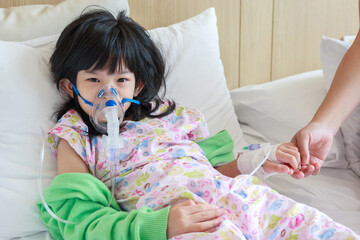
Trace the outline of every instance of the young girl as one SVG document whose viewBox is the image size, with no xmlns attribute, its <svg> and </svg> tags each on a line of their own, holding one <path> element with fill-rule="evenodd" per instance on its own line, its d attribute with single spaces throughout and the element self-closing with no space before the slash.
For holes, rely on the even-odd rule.
<svg viewBox="0 0 360 240">
<path fill-rule="evenodd" d="M 219 171 L 227 175 L 248 174 L 253 170 L 252 158 L 266 160 L 260 176 L 266 177 L 270 172 L 282 172 L 291 174 L 299 168 L 299 153 L 292 144 L 287 143 L 244 153 L 235 161 L 216 170 L 209 162 L 204 152 L 197 143 L 208 137 L 208 130 L 203 115 L 197 111 L 160 98 L 157 93 L 164 84 L 164 63 L 160 53 L 145 30 L 121 12 L 116 19 L 107 11 L 97 11 L 84 14 L 72 23 L 62 32 L 50 61 L 53 75 L 58 87 L 64 90 L 70 97 L 58 113 L 58 123 L 49 133 L 49 142 L 54 155 L 58 161 L 58 174 L 73 172 L 91 173 L 108 187 L 114 187 L 115 199 L 122 209 L 128 211 L 145 207 L 159 212 L 171 206 L 168 216 L 168 228 L 160 238 L 191 239 L 334 239 L 356 238 L 355 233 L 313 208 L 297 203 L 277 193 L 261 183 L 259 179 L 243 175 L 233 178 L 223 175 Z M 125 113 L 124 118 L 119 127 L 123 145 L 113 161 L 108 158 L 108 136 L 104 137 L 101 127 L 111 122 L 105 117 L 97 118 L 98 103 L 105 95 L 107 103 L 111 97 L 120 104 Z M 61 207 L 49 204 L 57 215 L 87 227 L 87 237 L 91 237 L 91 232 L 97 225 L 87 226 L 81 215 L 96 215 L 86 208 L 78 216 L 73 213 L 63 214 Z M 181 219 L 173 214 L 172 210 L 195 205 L 210 206 L 204 203 L 214 204 L 226 210 L 226 214 L 219 218 L 223 213 L 210 207 L 201 209 L 195 207 L 200 213 Z M 76 225 L 58 223 L 54 231 L 65 233 L 75 231 Z M 158 225 L 154 217 L 150 223 L 139 230 L 156 231 Z M 120 227 L 126 232 L 132 229 L 131 224 L 126 226 L 112 225 L 111 232 Z M 44 222 L 49 226 L 50 221 L 46 211 L 42 210 Z M 181 226 L 174 231 L 170 226 L 177 221 Z M 196 228 L 190 228 L 204 222 L 209 224 Z M 236 170 L 228 168 L 236 164 Z M 80 199 L 95 199 L 88 197 L 80 197 Z M 140 214 L 135 222 L 141 220 Z M 78 182 L 73 183 L 79 189 Z M 98 190 L 93 188 L 89 192 Z"/>
</svg>

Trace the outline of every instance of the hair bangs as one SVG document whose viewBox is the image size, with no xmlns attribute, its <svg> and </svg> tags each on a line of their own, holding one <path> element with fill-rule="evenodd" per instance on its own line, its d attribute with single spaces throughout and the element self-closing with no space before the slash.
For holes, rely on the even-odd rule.
<svg viewBox="0 0 360 240">
<path fill-rule="evenodd" d="M 138 49 L 142 49 L 145 47 L 140 45 L 136 42 L 133 39 L 132 33 L 127 32 L 122 29 L 116 29 L 114 26 L 114 33 L 110 36 L 106 36 L 102 35 L 97 37 L 97 41 L 93 42 L 90 46 L 89 42 L 87 48 L 82 52 L 84 56 L 80 58 L 78 63 L 81 68 L 77 70 L 101 70 L 106 69 L 108 73 L 112 74 L 125 68 L 129 70 L 135 74 L 135 78 L 140 74 L 136 71 L 141 64 L 142 66 L 143 57 Z"/>
<path fill-rule="evenodd" d="M 79 59 L 79 64 L 84 68 L 79 70 L 102 70 L 106 69 L 111 75 L 117 71 L 121 70 L 123 61 L 123 52 L 121 48 L 121 43 L 116 35 L 111 37 L 102 35 L 98 35 L 96 39 L 93 43 L 88 43 L 87 49 L 83 51 L 84 56 Z M 83 63 L 80 62 L 83 61 Z"/>
</svg>

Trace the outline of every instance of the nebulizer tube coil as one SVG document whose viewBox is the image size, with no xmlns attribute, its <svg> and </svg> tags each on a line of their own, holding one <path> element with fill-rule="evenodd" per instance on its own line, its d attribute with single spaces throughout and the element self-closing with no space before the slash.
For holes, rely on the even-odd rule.
<svg viewBox="0 0 360 240">
<path fill-rule="evenodd" d="M 116 148 L 111 146 L 115 142 L 119 142 L 119 139 L 116 139 L 116 129 L 115 127 L 117 123 L 117 132 L 119 132 L 119 122 L 112 112 L 111 114 L 110 112 L 108 121 L 113 123 L 109 130 L 111 133 L 107 138 L 107 146 L 111 145 L 108 149 L 108 154 L 110 162 L 110 179 L 111 197 L 107 206 L 109 207 L 114 199 L 115 185 L 115 179 L 116 177 L 114 173 L 116 171 L 116 167 L 115 163 L 116 159 Z M 52 211 L 47 203 L 46 203 L 42 187 L 42 174 L 44 161 L 45 143 L 44 136 L 44 132 L 41 128 L 41 145 L 40 158 L 38 172 L 38 189 L 41 201 L 43 205 L 46 210 L 50 215 L 52 217 L 58 221 L 68 224 L 76 224 L 80 222 L 73 222 L 65 220 L 59 217 Z"/>
<path fill-rule="evenodd" d="M 105 149 L 106 159 L 109 163 L 110 171 L 110 179 L 111 197 L 108 204 L 108 208 L 110 206 L 114 198 L 116 174 L 116 156 L 119 148 L 123 148 L 123 142 L 120 136 L 119 131 L 120 121 L 122 121 L 124 116 L 122 105 L 127 101 L 139 104 L 138 101 L 131 99 L 123 99 L 121 102 L 118 96 L 116 90 L 112 88 L 108 89 L 110 94 L 105 94 L 106 90 L 102 89 L 99 91 L 97 102 L 94 104 L 80 96 L 80 94 L 74 85 L 72 85 L 77 95 L 87 104 L 93 107 L 92 117 L 90 119 L 95 128 L 96 128 L 101 132 L 107 131 L 108 136 L 102 135 L 105 143 Z M 38 188 L 42 204 L 49 214 L 55 219 L 61 222 L 69 224 L 75 224 L 79 222 L 72 222 L 59 218 L 50 208 L 46 202 L 43 194 L 42 185 L 42 169 L 44 161 L 44 148 L 45 144 L 44 137 L 44 132 L 41 128 L 42 133 L 41 138 L 42 147 L 41 150 L 38 177 Z M 104 124 L 99 120 L 104 114 L 107 122 Z"/>
<path fill-rule="evenodd" d="M 41 129 L 41 144 L 40 159 L 38 173 L 38 189 L 41 201 L 44 207 L 49 214 L 55 219 L 61 222 L 68 224 L 76 224 L 79 222 L 73 222 L 62 219 L 55 214 L 50 208 L 46 202 L 43 194 L 42 185 L 42 172 L 43 168 L 45 147 L 44 132 L 42 128 Z"/>
</svg>

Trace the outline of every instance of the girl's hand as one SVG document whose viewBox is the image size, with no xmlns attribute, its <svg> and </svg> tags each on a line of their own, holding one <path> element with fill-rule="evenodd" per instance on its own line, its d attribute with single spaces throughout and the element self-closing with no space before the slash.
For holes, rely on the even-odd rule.
<svg viewBox="0 0 360 240">
<path fill-rule="evenodd" d="M 225 210 L 217 207 L 218 206 L 207 204 L 195 204 L 195 202 L 191 200 L 187 200 L 180 203 L 173 205 L 170 209 L 168 217 L 167 233 L 167 237 L 171 238 L 177 235 L 194 232 L 211 232 L 215 231 L 215 228 L 220 225 L 223 220 L 221 216 L 227 212 Z"/>
<path fill-rule="evenodd" d="M 286 173 L 291 175 L 295 172 L 299 171 L 301 167 L 300 158 L 300 154 L 298 148 L 292 143 L 283 143 L 278 146 L 276 150 L 276 155 L 277 161 L 281 163 L 278 163 L 272 162 L 268 160 L 264 163 L 264 170 L 269 173 L 275 173 L 273 172 L 282 173 Z"/>
</svg>

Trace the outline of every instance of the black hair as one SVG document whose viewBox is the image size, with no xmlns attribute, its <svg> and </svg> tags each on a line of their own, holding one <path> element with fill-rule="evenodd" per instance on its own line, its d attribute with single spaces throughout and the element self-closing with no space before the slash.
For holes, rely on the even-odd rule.
<svg viewBox="0 0 360 240">
<path fill-rule="evenodd" d="M 77 73 L 82 70 L 108 70 L 110 74 L 114 73 L 123 63 L 127 69 L 134 73 L 136 81 L 135 88 L 140 87 L 143 83 L 143 87 L 135 99 L 139 101 L 141 105 L 131 104 L 125 114 L 125 117 L 137 121 L 147 117 L 153 118 L 166 116 L 175 110 L 175 103 L 171 101 L 167 110 L 157 115 L 153 114 L 163 102 L 158 94 L 161 87 L 165 87 L 165 62 L 157 46 L 151 39 L 148 33 L 144 28 L 127 16 L 124 11 L 120 12 L 115 18 L 109 11 L 101 9 L 102 10 L 93 10 L 83 13 L 63 30 L 56 44 L 55 49 L 50 59 L 51 70 L 53 78 L 59 90 L 59 84 L 61 79 L 69 79 L 76 87 L 76 81 Z M 59 107 L 58 111 L 55 114 L 58 121 L 69 109 L 75 109 L 80 115 L 85 123 L 88 127 L 88 136 L 102 135 L 92 125 L 88 115 L 81 109 L 75 92 L 73 92 L 73 97 Z"/>
</svg>

